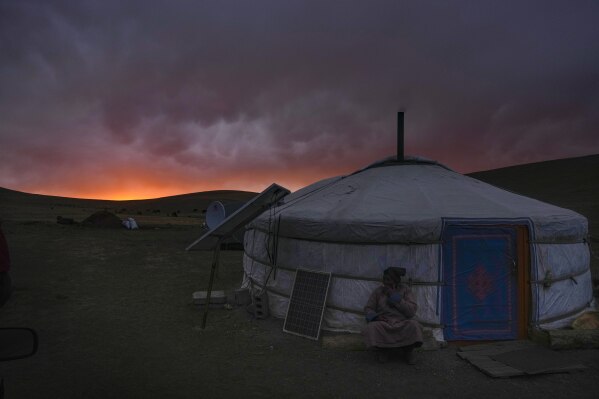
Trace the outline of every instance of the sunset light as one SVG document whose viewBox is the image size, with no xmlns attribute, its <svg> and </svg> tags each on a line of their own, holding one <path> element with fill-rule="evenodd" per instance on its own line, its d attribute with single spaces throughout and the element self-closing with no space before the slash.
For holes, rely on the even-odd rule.
<svg viewBox="0 0 599 399">
<path fill-rule="evenodd" d="M 126 199 L 157 197 L 209 190 L 260 190 L 274 182 L 294 190 L 324 178 L 351 173 L 396 152 L 396 112 L 405 110 L 405 153 L 438 161 L 459 172 L 466 173 L 534 162 L 599 153 L 597 130 L 596 72 L 599 68 L 599 32 L 594 5 L 517 6 L 517 12 L 507 4 L 457 6 L 388 2 L 375 7 L 358 3 L 347 4 L 340 16 L 327 2 L 312 4 L 308 13 L 302 3 L 274 2 L 266 14 L 249 2 L 228 6 L 216 2 L 182 3 L 151 7 L 107 2 L 39 3 L 28 0 L 1 2 L 0 11 L 2 54 L 0 65 L 0 187 L 29 192 L 85 198 Z"/>
</svg>

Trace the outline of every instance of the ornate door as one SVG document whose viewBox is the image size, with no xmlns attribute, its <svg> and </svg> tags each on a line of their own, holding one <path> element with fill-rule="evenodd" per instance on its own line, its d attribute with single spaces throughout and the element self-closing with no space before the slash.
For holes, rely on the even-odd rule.
<svg viewBox="0 0 599 399">
<path fill-rule="evenodd" d="M 505 226 L 495 226 L 449 225 L 444 232 L 443 247 L 443 319 L 445 340 L 489 340 L 516 339 L 518 334 L 518 288 L 516 243 L 517 236 L 515 227 Z"/>
</svg>

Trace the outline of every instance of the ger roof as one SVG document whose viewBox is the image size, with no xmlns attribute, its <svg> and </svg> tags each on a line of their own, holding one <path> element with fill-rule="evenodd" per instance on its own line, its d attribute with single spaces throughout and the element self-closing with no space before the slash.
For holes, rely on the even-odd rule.
<svg viewBox="0 0 599 399">
<path fill-rule="evenodd" d="M 507 191 L 453 171 L 437 162 L 420 158 L 410 157 L 399 163 L 391 157 L 375 163 L 350 175 L 334 177 L 317 182 L 285 197 L 279 206 L 263 214 L 250 223 L 249 227 L 261 230 L 272 230 L 273 220 L 277 219 L 277 231 L 280 236 L 322 241 L 370 243 L 417 242 L 434 242 L 440 239 L 444 219 L 502 220 L 527 219 L 531 221 L 537 238 L 552 239 L 563 237 L 581 239 L 587 235 L 587 219 L 572 211 Z"/>
</svg>

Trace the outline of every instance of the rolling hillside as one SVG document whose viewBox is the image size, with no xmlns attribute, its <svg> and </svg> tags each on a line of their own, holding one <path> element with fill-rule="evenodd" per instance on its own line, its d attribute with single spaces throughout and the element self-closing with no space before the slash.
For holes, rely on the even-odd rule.
<svg viewBox="0 0 599 399">
<path fill-rule="evenodd" d="M 203 219 L 203 212 L 212 201 L 218 200 L 225 203 L 249 200 L 257 194 L 252 192 L 226 190 L 201 192 L 153 199 L 120 201 L 79 199 L 63 197 L 32 194 L 0 188 L 0 218 L 5 220 L 26 221 L 55 221 L 58 216 L 72 218 L 76 221 L 81 221 L 98 210 L 107 210 L 122 217 L 133 216 L 143 224 L 181 224 L 198 223 L 198 219 Z"/>
</svg>

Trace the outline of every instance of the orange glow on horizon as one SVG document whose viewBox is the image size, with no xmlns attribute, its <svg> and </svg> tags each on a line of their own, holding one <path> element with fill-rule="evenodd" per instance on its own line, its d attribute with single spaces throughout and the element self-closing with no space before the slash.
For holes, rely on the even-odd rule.
<svg viewBox="0 0 599 399">
<path fill-rule="evenodd" d="M 20 188 L 16 190 L 34 194 L 81 199 L 118 201 L 141 200 L 152 199 L 201 192 L 226 190 L 256 192 L 260 192 L 273 183 L 279 184 L 287 188 L 293 192 L 310 183 L 321 179 L 309 180 L 306 184 L 302 181 L 298 182 L 293 179 L 274 179 L 268 183 L 254 182 L 247 182 L 242 183 L 234 181 L 206 185 L 202 186 L 192 185 L 188 183 L 174 184 L 170 184 L 164 187 L 159 187 L 154 183 L 139 183 L 134 187 L 104 188 L 97 188 L 93 190 L 83 188 L 79 189 L 65 186 L 63 189 L 39 187 L 35 188 L 30 187 Z"/>
<path fill-rule="evenodd" d="M 240 188 L 201 188 L 187 189 L 183 186 L 180 190 L 172 189 L 158 189 L 148 188 L 137 190 L 114 190 L 96 191 L 96 192 L 68 190 L 61 191 L 51 190 L 43 190 L 24 191 L 27 192 L 42 195 L 54 196 L 81 199 L 118 201 L 141 200 L 153 199 L 172 196 L 182 195 L 199 192 L 223 190 L 253 191 L 255 190 Z"/>
<path fill-rule="evenodd" d="M 301 170 L 278 169 L 241 170 L 231 174 L 215 175 L 209 178 L 198 176 L 179 174 L 164 170 L 154 174 L 149 174 L 147 170 L 140 168 L 114 168 L 106 171 L 98 179 L 91 181 L 78 178 L 71 180 L 63 179 L 59 185 L 53 184 L 46 186 L 42 184 L 12 188 L 23 192 L 62 197 L 83 199 L 121 201 L 150 199 L 210 191 L 227 190 L 255 192 L 261 192 L 271 184 L 276 183 L 288 189 L 292 192 L 325 178 L 350 173 L 355 169 L 340 167 L 336 170 L 327 170 L 307 167 Z"/>
</svg>

